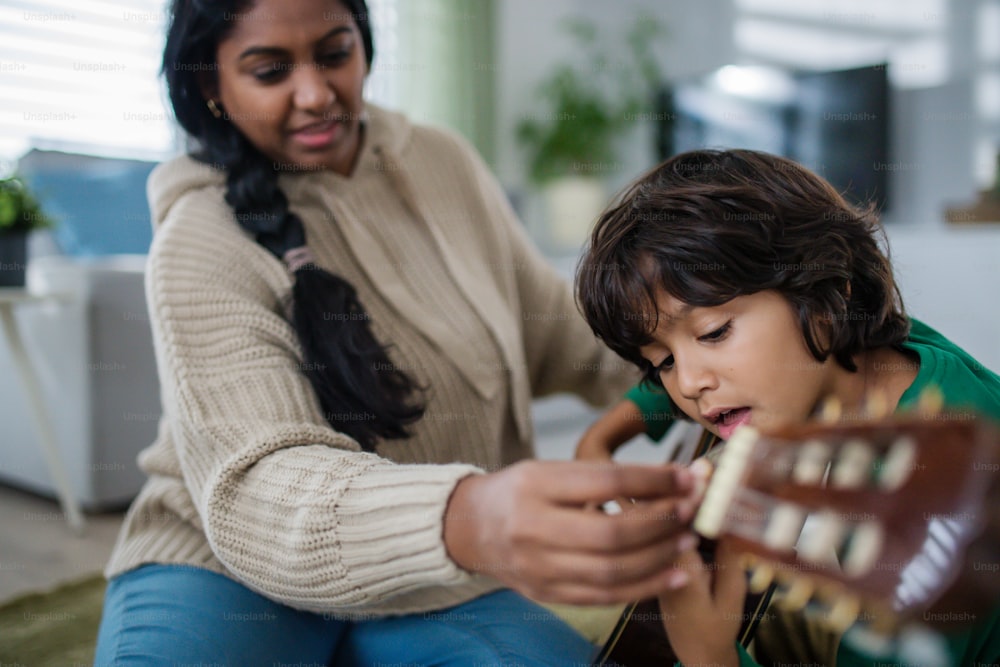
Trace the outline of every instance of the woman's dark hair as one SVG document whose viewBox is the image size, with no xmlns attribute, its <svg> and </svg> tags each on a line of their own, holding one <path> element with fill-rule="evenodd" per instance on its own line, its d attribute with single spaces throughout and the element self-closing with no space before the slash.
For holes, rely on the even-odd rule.
<svg viewBox="0 0 1000 667">
<path fill-rule="evenodd" d="M 372 451 L 376 440 L 409 437 L 407 426 L 422 417 L 425 408 L 415 395 L 419 388 L 409 376 L 391 364 L 384 348 L 370 330 L 369 318 L 350 283 L 309 263 L 295 271 L 292 321 L 302 348 L 304 373 L 308 376 L 330 425 L 357 440 L 366 451 Z M 193 157 L 226 171 L 226 198 L 239 224 L 280 260 L 289 250 L 306 245 L 304 223 L 290 210 L 288 201 L 278 184 L 276 165 L 252 145 L 232 123 L 211 113 L 201 92 L 205 81 L 217 76 L 216 51 L 240 14 L 253 6 L 253 0 L 174 0 L 163 56 L 163 70 L 177 122 L 199 143 L 200 152 Z M 340 0 L 350 12 L 361 34 L 367 62 L 370 68 L 374 52 L 365 0 Z"/>
<path fill-rule="evenodd" d="M 593 332 L 621 356 L 646 370 L 646 379 L 659 384 L 658 374 L 638 351 L 651 341 L 657 324 L 656 292 L 661 289 L 684 303 L 699 307 L 717 306 L 739 296 L 773 289 L 786 298 L 796 312 L 808 350 L 819 362 L 831 355 L 845 370 L 858 370 L 851 357 L 863 350 L 900 344 L 909 333 L 909 324 L 887 254 L 880 249 L 878 238 L 885 238 L 872 207 L 861 209 L 851 206 L 828 182 L 791 160 L 751 150 L 701 150 L 680 154 L 660 164 L 627 188 L 601 216 L 577 269 L 577 301 Z"/>
</svg>

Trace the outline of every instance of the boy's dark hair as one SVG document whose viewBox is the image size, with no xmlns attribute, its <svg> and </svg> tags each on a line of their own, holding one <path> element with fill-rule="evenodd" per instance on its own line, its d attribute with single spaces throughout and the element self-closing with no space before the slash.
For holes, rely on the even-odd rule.
<svg viewBox="0 0 1000 667">
<path fill-rule="evenodd" d="M 791 160 L 751 150 L 698 150 L 671 157 L 629 186 L 601 216 L 576 271 L 577 302 L 595 334 L 624 358 L 645 369 L 647 379 L 659 384 L 658 374 L 638 351 L 651 340 L 657 325 L 656 293 L 659 289 L 687 304 L 706 308 L 764 290 L 775 290 L 787 299 L 796 312 L 807 347 L 819 362 L 831 355 L 845 369 L 857 371 L 852 356 L 866 349 L 899 345 L 909 333 L 909 324 L 887 254 L 882 251 L 876 238 L 885 236 L 872 209 L 860 210 L 847 203 L 828 182 Z"/>
<path fill-rule="evenodd" d="M 306 245 L 304 226 L 279 186 L 276 165 L 256 148 L 225 116 L 214 117 L 201 93 L 203 82 L 217 78 L 216 54 L 218 46 L 232 28 L 237 17 L 252 8 L 253 0 L 173 0 L 162 65 L 173 110 L 179 123 L 200 146 L 194 157 L 226 172 L 226 201 L 233 209 L 236 221 L 279 260 L 290 250 Z M 419 388 L 409 376 L 392 365 L 383 347 L 371 331 L 367 314 L 350 283 L 309 263 L 296 270 L 293 291 L 293 323 L 302 348 L 304 374 L 308 377 L 331 426 L 357 440 L 365 451 L 372 451 L 378 438 L 408 438 L 407 426 L 421 417 L 425 407 L 414 398 Z M 374 54 L 366 0 L 341 0 L 359 29 L 369 68 Z"/>
</svg>

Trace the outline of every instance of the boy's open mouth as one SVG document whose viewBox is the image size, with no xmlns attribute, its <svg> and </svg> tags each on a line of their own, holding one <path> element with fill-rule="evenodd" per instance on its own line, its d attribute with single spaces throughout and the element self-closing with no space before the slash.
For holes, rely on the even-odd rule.
<svg viewBox="0 0 1000 667">
<path fill-rule="evenodd" d="M 751 415 L 751 408 L 747 407 L 740 407 L 720 411 L 717 413 L 712 413 L 708 418 L 711 423 L 716 427 L 721 438 L 728 440 L 732 433 L 739 426 L 749 423 Z"/>
<path fill-rule="evenodd" d="M 736 422 L 750 410 L 746 407 L 741 407 L 721 412 L 712 419 L 713 423 L 717 425 L 729 425 Z"/>
<path fill-rule="evenodd" d="M 744 406 L 721 409 L 714 409 L 706 413 L 703 413 L 703 417 L 712 424 L 721 425 L 731 423 L 739 418 L 741 414 L 749 410 L 749 407 Z"/>
</svg>

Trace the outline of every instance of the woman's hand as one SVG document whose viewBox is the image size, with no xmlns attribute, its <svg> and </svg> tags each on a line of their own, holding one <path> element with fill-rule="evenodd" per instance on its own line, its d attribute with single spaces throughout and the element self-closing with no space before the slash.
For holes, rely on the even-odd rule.
<svg viewBox="0 0 1000 667">
<path fill-rule="evenodd" d="M 661 594 L 659 600 L 665 630 L 678 659 L 684 665 L 697 665 L 738 666 L 739 660 L 736 644 L 743 618 L 744 603 L 747 590 L 745 573 L 736 554 L 721 543 L 717 551 L 715 563 L 707 566 L 696 551 L 685 552 L 680 556 L 679 565 L 691 574 L 691 582 L 684 587 Z"/>
<path fill-rule="evenodd" d="M 525 595 L 539 601 L 578 604 L 607 604 L 651 597 L 686 583 L 689 573 L 674 567 L 678 556 L 695 548 L 696 537 L 686 529 L 697 503 L 692 474 L 681 466 L 616 465 L 571 461 L 524 461 L 492 474 L 466 477 L 457 484 L 445 513 L 444 538 L 451 559 L 468 571 L 489 575 Z M 614 516 L 592 509 L 616 497 L 636 498 L 641 502 Z"/>
</svg>

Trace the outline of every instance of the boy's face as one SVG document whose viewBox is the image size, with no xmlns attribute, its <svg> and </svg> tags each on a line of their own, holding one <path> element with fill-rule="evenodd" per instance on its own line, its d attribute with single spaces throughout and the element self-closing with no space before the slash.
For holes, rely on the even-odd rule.
<svg viewBox="0 0 1000 667">
<path fill-rule="evenodd" d="M 641 348 L 642 356 L 656 366 L 665 389 L 678 408 L 710 431 L 726 440 L 738 425 L 751 424 L 759 428 L 774 428 L 806 419 L 826 396 L 834 392 L 840 375 L 848 372 L 831 359 L 819 363 L 808 351 L 796 314 L 787 300 L 777 292 L 768 290 L 739 297 L 716 307 L 692 307 L 661 291 L 657 295 L 659 319 L 653 342 Z"/>
</svg>

